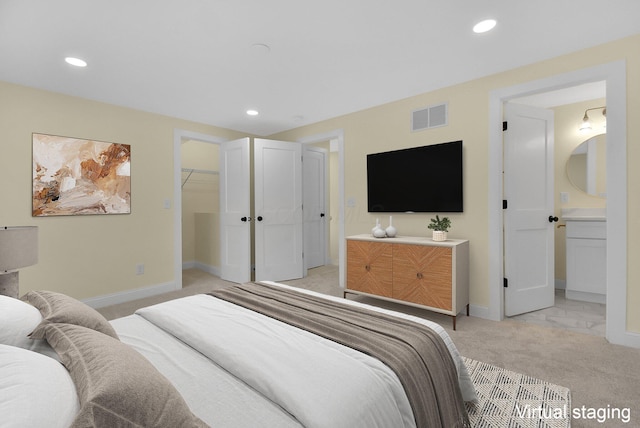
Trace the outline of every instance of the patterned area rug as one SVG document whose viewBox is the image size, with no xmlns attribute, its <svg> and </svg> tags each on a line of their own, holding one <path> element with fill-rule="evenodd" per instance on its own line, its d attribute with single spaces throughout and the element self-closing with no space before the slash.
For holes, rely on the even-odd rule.
<svg viewBox="0 0 640 428">
<path fill-rule="evenodd" d="M 565 428 L 571 425 L 570 389 L 488 364 L 463 357 L 477 391 L 479 402 L 474 405 L 466 404 L 472 427 L 477 428 Z"/>
</svg>

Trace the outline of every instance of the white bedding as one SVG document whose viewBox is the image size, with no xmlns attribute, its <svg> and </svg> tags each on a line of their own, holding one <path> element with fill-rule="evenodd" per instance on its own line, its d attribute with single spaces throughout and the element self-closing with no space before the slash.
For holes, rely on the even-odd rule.
<svg viewBox="0 0 640 428">
<path fill-rule="evenodd" d="M 194 413 L 212 427 L 267 427 L 300 428 L 301 426 L 295 419 L 276 404 L 268 400 L 234 376 L 211 362 L 208 358 L 138 315 L 137 314 L 111 321 L 118 333 L 122 342 L 129 344 L 147 358 L 178 390 Z"/>
<path fill-rule="evenodd" d="M 233 304 L 205 295 L 197 295 L 167 302 L 138 310 L 135 315 L 111 321 L 122 341 L 131 345 L 144 355 L 174 384 L 196 415 L 212 426 L 235 427 L 285 427 L 302 425 L 308 427 L 412 427 L 416 425 L 406 396 L 396 374 L 378 360 L 346 347 Z M 443 337 L 458 367 L 463 398 L 467 401 L 475 399 L 475 392 L 465 367 L 449 336 L 439 325 L 415 317 L 400 315 L 406 318 L 429 325 Z M 315 295 L 396 315 L 400 314 L 354 302 L 309 292 Z"/>
<path fill-rule="evenodd" d="M 427 326 L 441 336 L 447 347 L 455 363 L 458 373 L 459 385 L 461 389 L 463 400 L 466 402 L 474 402 L 478 399 L 477 394 L 469 373 L 453 341 L 444 328 L 440 325 L 434 322 L 425 319 L 402 313 L 354 301 L 323 294 L 308 290 L 297 288 L 271 281 L 262 281 L 266 284 L 277 286 L 287 289 L 293 289 L 299 292 L 321 297 L 326 299 L 367 309 L 386 314 L 395 316 Z"/>
</svg>

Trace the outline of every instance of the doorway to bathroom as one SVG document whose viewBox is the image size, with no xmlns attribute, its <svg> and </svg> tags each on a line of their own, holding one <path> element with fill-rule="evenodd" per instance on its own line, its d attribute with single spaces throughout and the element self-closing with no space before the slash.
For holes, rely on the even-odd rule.
<svg viewBox="0 0 640 428">
<path fill-rule="evenodd" d="M 565 329 L 600 336 L 606 336 L 606 243 L 602 241 L 587 241 L 567 232 L 566 219 L 583 219 L 570 215 L 579 212 L 599 213 L 604 221 L 606 210 L 606 143 L 593 152 L 590 161 L 586 162 L 585 145 L 595 147 L 595 140 L 606 141 L 606 105 L 606 84 L 601 81 L 510 100 L 510 104 L 521 105 L 525 108 L 541 108 L 549 111 L 553 119 L 552 153 L 553 161 L 549 171 L 529 175 L 524 168 L 517 169 L 517 175 L 524 180 L 545 177 L 549 181 L 551 210 L 544 215 L 550 218 L 545 230 L 551 238 L 551 247 L 547 265 L 548 270 L 539 269 L 538 273 L 547 272 L 551 282 L 545 302 L 539 303 L 535 310 L 526 310 L 527 306 L 531 307 L 532 298 L 516 298 L 516 305 L 525 310 L 513 310 L 514 304 L 509 302 L 509 290 L 505 290 L 505 314 L 512 319 L 549 327 Z M 586 267 L 576 268 L 577 260 L 589 254 L 592 260 Z M 509 160 L 505 156 L 505 189 L 509 188 Z M 505 260 L 509 259 L 509 231 L 505 227 Z M 534 236 L 531 228 L 522 227 L 521 236 Z M 533 276 L 521 269 L 518 273 L 530 281 Z M 530 286 L 519 284 L 528 291 L 535 290 L 537 283 Z M 588 277 L 581 275 L 579 269 L 590 270 Z M 585 127 L 585 114 L 590 119 L 590 128 Z M 536 245 L 524 245 L 530 253 Z M 521 237 L 516 237 L 517 245 L 523 244 Z M 539 253 L 531 257 L 544 260 Z M 510 279 L 508 269 L 505 267 L 505 277 Z M 544 252 L 542 244 L 535 251 Z M 593 177 L 586 177 L 588 171 Z"/>
</svg>

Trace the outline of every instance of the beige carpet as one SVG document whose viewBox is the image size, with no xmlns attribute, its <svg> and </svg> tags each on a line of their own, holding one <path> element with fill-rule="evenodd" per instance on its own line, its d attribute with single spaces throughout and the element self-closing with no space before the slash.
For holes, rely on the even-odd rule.
<svg viewBox="0 0 640 428">
<path fill-rule="evenodd" d="M 563 330 L 553 329 L 511 320 L 496 322 L 474 317 L 458 316 L 457 330 L 453 332 L 450 317 L 415 308 L 349 295 L 349 299 L 355 299 L 405 312 L 438 322 L 446 328 L 463 356 L 567 388 L 571 391 L 572 408 L 581 412 L 580 417 L 572 420 L 571 427 L 631 427 L 640 426 L 640 350 L 610 344 L 604 338 Z M 100 309 L 109 320 L 130 314 L 137 308 L 186 295 L 201 293 L 232 284 L 203 272 L 192 269 L 184 272 L 183 289 L 164 295 Z M 310 270 L 309 277 L 284 283 L 333 295 L 342 296 L 337 281 L 337 268 L 333 265 Z M 630 412 L 628 424 L 623 422 L 625 408 Z"/>
</svg>

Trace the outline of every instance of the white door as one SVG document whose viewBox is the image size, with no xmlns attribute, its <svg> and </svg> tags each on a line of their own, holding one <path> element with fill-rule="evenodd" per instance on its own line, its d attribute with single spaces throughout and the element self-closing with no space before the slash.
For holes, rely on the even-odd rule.
<svg viewBox="0 0 640 428">
<path fill-rule="evenodd" d="M 505 295 L 505 315 L 511 316 L 552 306 L 554 302 L 554 230 L 555 226 L 553 198 L 554 167 L 553 158 L 553 111 L 507 103 L 505 107 L 505 119 L 507 123 L 507 129 L 504 133 L 504 197 L 507 202 L 507 207 L 504 211 L 504 265 L 506 282 Z"/>
<path fill-rule="evenodd" d="M 302 190 L 302 153 L 301 144 L 296 143 L 259 139 L 254 139 L 254 146 L 255 254 L 255 281 L 268 280 L 277 281 L 304 277 L 303 252 Z"/>
<path fill-rule="evenodd" d="M 232 282 L 241 283 L 249 282 L 251 278 L 251 244 L 250 201 L 250 142 L 248 137 L 238 140 L 222 143 L 220 149 L 220 204 L 221 278 Z"/>
<path fill-rule="evenodd" d="M 306 269 L 325 265 L 327 257 L 328 225 L 328 182 L 328 173 L 327 150 L 319 147 L 309 147 L 305 145 L 303 149 L 303 169 L 304 245 L 304 260 Z"/>
</svg>

